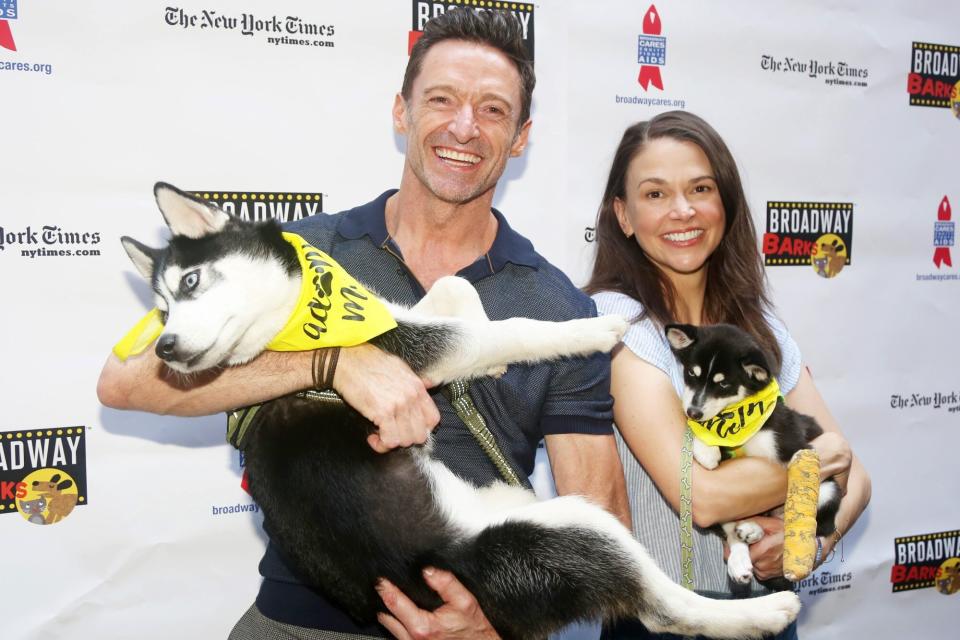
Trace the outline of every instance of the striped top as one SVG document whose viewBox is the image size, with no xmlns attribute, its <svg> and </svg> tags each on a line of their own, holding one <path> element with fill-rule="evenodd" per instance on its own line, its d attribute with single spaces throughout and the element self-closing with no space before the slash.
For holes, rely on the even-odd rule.
<svg viewBox="0 0 960 640">
<path fill-rule="evenodd" d="M 661 494 L 653 481 L 633 455 L 617 430 L 616 435 L 618 451 L 623 465 L 630 503 L 634 535 L 648 550 L 663 570 L 676 582 L 681 583 L 681 571 L 678 514 Z M 697 528 L 694 524 L 694 578 L 697 591 L 704 594 L 726 597 L 768 593 L 768 589 L 753 579 L 750 585 L 737 585 L 728 578 L 722 550 L 723 536 L 718 530 Z M 682 370 L 672 352 L 662 328 L 652 318 L 647 317 L 632 323 L 622 341 L 635 355 L 663 371 L 670 379 L 677 393 L 677 410 L 683 412 L 680 403 L 683 387 Z M 767 314 L 767 321 L 782 351 L 783 361 L 778 379 L 783 395 L 789 393 L 797 384 L 801 370 L 801 355 L 798 347 L 781 321 L 771 314 Z M 619 314 L 631 321 L 643 311 L 641 303 L 626 295 L 614 292 L 601 292 L 593 296 L 599 315 Z"/>
</svg>

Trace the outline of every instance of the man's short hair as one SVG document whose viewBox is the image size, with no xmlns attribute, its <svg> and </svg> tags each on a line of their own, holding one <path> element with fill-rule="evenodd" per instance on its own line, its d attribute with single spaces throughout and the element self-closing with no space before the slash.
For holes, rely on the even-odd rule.
<svg viewBox="0 0 960 640">
<path fill-rule="evenodd" d="M 518 18 L 510 13 L 492 10 L 476 10 L 464 7 L 448 9 L 445 13 L 427 22 L 422 35 L 412 49 L 405 72 L 401 93 L 405 100 L 410 101 L 414 81 L 420 73 L 423 59 L 430 48 L 440 42 L 447 40 L 464 40 L 489 46 L 498 50 L 513 62 L 521 78 L 521 111 L 518 127 L 529 119 L 533 92 L 536 81 L 533 63 L 524 44 L 522 27 Z"/>
</svg>

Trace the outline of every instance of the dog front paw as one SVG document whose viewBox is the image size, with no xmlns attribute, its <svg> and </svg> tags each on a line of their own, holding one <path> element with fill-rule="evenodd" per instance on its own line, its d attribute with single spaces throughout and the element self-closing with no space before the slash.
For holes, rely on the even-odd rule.
<svg viewBox="0 0 960 640">
<path fill-rule="evenodd" d="M 719 464 L 721 457 L 721 452 L 719 446 L 711 446 L 704 443 L 698 439 L 694 439 L 693 455 L 696 461 L 706 469 L 711 470 L 716 468 Z"/>
<path fill-rule="evenodd" d="M 747 544 L 752 544 L 760 540 L 764 537 L 764 531 L 759 525 L 752 521 L 745 521 L 737 524 L 735 529 L 737 537 L 743 542 Z"/>
<path fill-rule="evenodd" d="M 490 367 L 485 373 L 485 375 L 495 378 L 499 378 L 506 373 L 508 369 L 508 365 L 499 365 L 501 366 Z"/>
<path fill-rule="evenodd" d="M 731 547 L 730 555 L 727 562 L 728 574 L 732 580 L 738 584 L 746 584 L 750 583 L 753 573 L 753 568 L 749 554 L 749 550 L 747 546 L 738 544 Z"/>
</svg>

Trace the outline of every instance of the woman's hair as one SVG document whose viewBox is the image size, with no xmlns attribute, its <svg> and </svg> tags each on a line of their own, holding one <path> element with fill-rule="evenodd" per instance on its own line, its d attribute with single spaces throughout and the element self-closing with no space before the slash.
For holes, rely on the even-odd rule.
<svg viewBox="0 0 960 640">
<path fill-rule="evenodd" d="M 631 160 L 642 151 L 648 141 L 663 138 L 692 142 L 704 152 L 714 172 L 725 213 L 725 227 L 723 237 L 707 263 L 707 282 L 703 313 L 705 322 L 733 324 L 747 331 L 772 355 L 779 370 L 782 356 L 779 346 L 764 317 L 764 309 L 771 307 L 766 290 L 766 280 L 756 240 L 756 233 L 735 161 L 724 142 L 713 128 L 698 116 L 682 111 L 671 111 L 633 125 L 626 130 L 616 151 L 598 214 L 596 229 L 597 250 L 593 271 L 585 290 L 590 294 L 606 290 L 622 293 L 642 302 L 644 313 L 662 326 L 676 321 L 676 291 L 667 277 L 646 255 L 633 237 L 626 237 L 619 225 L 614 208 L 614 199 L 626 200 L 626 176 Z"/>
</svg>

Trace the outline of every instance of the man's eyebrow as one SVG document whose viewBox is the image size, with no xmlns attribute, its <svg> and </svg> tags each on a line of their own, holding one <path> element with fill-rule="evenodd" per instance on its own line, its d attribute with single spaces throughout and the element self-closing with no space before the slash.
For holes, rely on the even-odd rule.
<svg viewBox="0 0 960 640">
<path fill-rule="evenodd" d="M 456 86 L 448 84 L 438 84 L 426 87 L 423 91 L 423 96 L 437 91 L 450 93 L 456 95 L 463 93 Z M 512 107 L 509 99 L 500 93 L 488 91 L 480 96 L 482 101 L 494 100 L 503 103 L 508 106 Z"/>
</svg>

